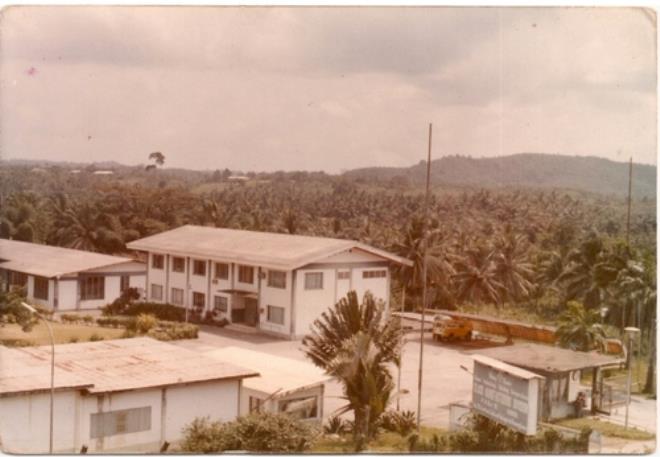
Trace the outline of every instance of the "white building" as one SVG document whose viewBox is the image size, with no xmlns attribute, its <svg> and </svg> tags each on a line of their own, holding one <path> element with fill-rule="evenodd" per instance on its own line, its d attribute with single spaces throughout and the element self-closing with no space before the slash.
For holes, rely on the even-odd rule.
<svg viewBox="0 0 660 457">
<path fill-rule="evenodd" d="M 144 264 L 125 257 L 113 256 L 72 249 L 4 239 L 0 239 L 0 276 L 7 287 L 26 287 L 28 299 L 57 311 L 94 309 L 112 302 L 121 295 L 122 291 L 129 287 L 144 291 L 145 286 L 146 268 Z"/>
<path fill-rule="evenodd" d="M 53 449 L 55 453 L 78 453 L 85 445 L 90 452 L 158 452 L 164 442 L 175 443 L 182 438 L 182 428 L 198 417 L 209 416 L 212 420 L 233 421 L 239 414 L 242 379 L 258 374 L 250 370 L 234 366 L 180 347 L 148 338 L 134 338 L 97 342 L 56 345 L 56 354 Z M 2 365 L 0 376 L 0 436 L 4 453 L 43 453 L 48 451 L 49 438 L 50 364 L 50 346 L 10 349 L 0 346 Z"/>
<path fill-rule="evenodd" d="M 324 407 L 324 383 L 331 378 L 322 370 L 310 363 L 237 347 L 225 347 L 204 353 L 204 355 L 253 370 L 260 373 L 259 377 L 244 379 L 241 396 L 241 416 L 258 411 L 277 413 L 287 413 L 301 420 L 316 422 L 322 422 Z"/>
<path fill-rule="evenodd" d="M 127 248 L 148 252 L 147 281 L 147 300 L 175 304 L 201 312 L 213 310 L 233 323 L 243 324 L 271 334 L 292 338 L 300 337 L 308 332 L 312 322 L 351 290 L 355 290 L 360 298 L 369 291 L 389 308 L 391 269 L 393 264 L 412 265 L 406 259 L 355 241 L 305 236 L 236 230 L 186 225 L 179 228 L 128 243 Z"/>
</svg>

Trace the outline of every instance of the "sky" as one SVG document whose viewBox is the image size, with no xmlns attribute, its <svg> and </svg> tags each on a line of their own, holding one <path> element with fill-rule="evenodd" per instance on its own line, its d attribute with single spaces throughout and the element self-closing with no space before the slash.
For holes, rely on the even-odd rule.
<svg viewBox="0 0 660 457">
<path fill-rule="evenodd" d="M 145 164 L 150 152 L 163 152 L 167 167 L 253 171 L 322 170 L 331 173 L 364 166 L 409 166 L 426 157 L 428 124 L 433 122 L 433 158 L 456 154 L 482 158 L 527 152 L 593 156 L 655 164 L 657 151 L 657 73 L 654 12 L 638 8 L 595 8 L 297 7 L 40 7 L 16 6 L 0 11 L 0 154 L 3 159 L 40 159 L 83 162 L 112 160 L 128 164 Z"/>
</svg>

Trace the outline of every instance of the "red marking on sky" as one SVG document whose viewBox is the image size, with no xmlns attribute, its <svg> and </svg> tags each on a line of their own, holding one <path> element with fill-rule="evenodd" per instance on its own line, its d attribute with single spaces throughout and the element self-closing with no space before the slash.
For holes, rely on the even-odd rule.
<svg viewBox="0 0 660 457">
<path fill-rule="evenodd" d="M 37 72 L 36 68 L 35 67 L 31 67 L 27 70 L 27 74 L 31 76 L 35 75 Z"/>
</svg>

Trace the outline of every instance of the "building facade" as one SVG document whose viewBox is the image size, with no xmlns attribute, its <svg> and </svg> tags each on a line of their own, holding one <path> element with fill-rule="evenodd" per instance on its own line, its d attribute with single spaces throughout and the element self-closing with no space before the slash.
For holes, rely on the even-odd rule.
<svg viewBox="0 0 660 457">
<path fill-rule="evenodd" d="M 408 260 L 355 241 L 281 234 L 191 226 L 183 227 L 129 243 L 128 248 L 144 252 L 148 254 L 146 297 L 148 301 L 168 303 L 188 308 L 192 312 L 214 312 L 217 318 L 226 318 L 229 322 L 249 326 L 264 332 L 293 339 L 307 333 L 312 322 L 351 290 L 355 290 L 360 298 L 368 291 L 389 307 L 392 266 L 397 265 L 411 265 Z"/>
<path fill-rule="evenodd" d="M 7 289 L 19 287 L 25 288 L 28 299 L 55 311 L 85 310 L 98 308 L 114 301 L 127 288 L 135 288 L 144 295 L 146 272 L 146 265 L 130 258 L 106 255 L 84 251 L 11 240 L 0 239 L 0 278 Z"/>
</svg>

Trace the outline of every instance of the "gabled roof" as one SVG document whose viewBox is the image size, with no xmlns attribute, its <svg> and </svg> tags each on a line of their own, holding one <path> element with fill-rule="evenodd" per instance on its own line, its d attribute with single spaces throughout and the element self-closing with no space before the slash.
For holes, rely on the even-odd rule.
<svg viewBox="0 0 660 457">
<path fill-rule="evenodd" d="M 0 268 L 48 278 L 77 273 L 83 271 L 132 262 L 130 258 L 102 254 L 79 250 L 12 240 L 0 239 Z"/>
<path fill-rule="evenodd" d="M 57 389 L 84 389 L 91 393 L 113 392 L 227 379 L 239 379 L 259 375 L 255 371 L 230 364 L 216 358 L 206 357 L 193 351 L 149 338 L 145 337 L 82 343 L 55 345 L 55 384 Z M 10 349 L 0 346 L 0 395 L 47 390 L 50 386 L 50 346 Z"/>
<path fill-rule="evenodd" d="M 247 388 L 266 393 L 270 395 L 279 396 L 320 385 L 331 378 L 322 370 L 311 363 L 242 348 L 229 346 L 204 353 L 205 355 L 259 372 L 260 376 L 243 380 L 243 385 Z"/>
<path fill-rule="evenodd" d="M 408 266 L 413 265 L 410 261 L 401 257 L 356 241 L 329 238 L 207 227 L 186 225 L 175 229 L 128 243 L 127 247 L 134 250 L 167 253 L 184 256 L 200 257 L 277 269 L 292 270 L 324 259 L 335 254 L 354 249 L 359 249 L 392 262 Z"/>
</svg>

